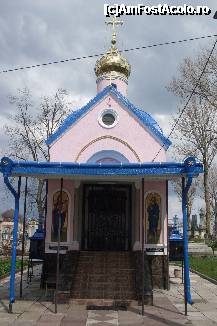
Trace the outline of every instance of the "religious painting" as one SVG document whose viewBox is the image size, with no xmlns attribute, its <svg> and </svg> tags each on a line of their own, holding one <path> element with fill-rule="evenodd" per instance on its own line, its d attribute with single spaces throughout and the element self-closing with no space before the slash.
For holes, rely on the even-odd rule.
<svg viewBox="0 0 217 326">
<path fill-rule="evenodd" d="M 161 208 L 161 198 L 159 194 L 155 193 L 149 193 L 146 198 L 145 206 L 146 208 L 146 221 L 147 239 L 147 243 L 151 244 L 155 244 L 159 243 L 161 231 L 161 213 L 162 215 Z"/>
<path fill-rule="evenodd" d="M 64 190 L 62 193 L 62 204 L 61 201 L 61 195 L 60 191 L 58 191 L 53 195 L 52 212 L 52 218 L 51 237 L 51 241 L 55 242 L 58 241 L 58 233 L 59 221 L 60 223 L 60 241 L 62 242 L 66 242 L 67 240 L 67 235 L 68 217 L 69 199 L 67 194 Z"/>
</svg>

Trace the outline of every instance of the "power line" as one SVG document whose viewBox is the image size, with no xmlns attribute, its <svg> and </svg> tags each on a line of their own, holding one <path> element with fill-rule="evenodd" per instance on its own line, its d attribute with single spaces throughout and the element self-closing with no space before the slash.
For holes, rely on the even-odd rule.
<svg viewBox="0 0 217 326">
<path fill-rule="evenodd" d="M 99 53 L 101 54 L 96 54 L 78 57 L 60 60 L 44 63 L 26 66 L 19 67 L 0 71 L 0 74 L 12 72 L 29 69 L 58 64 L 74 61 L 92 58 L 98 57 L 103 55 L 106 53 Z M 172 45 L 180 43 L 204 39 L 215 37 L 217 36 L 216 34 L 213 35 L 209 35 L 180 40 L 154 44 L 145 46 L 138 47 L 126 49 L 118 52 L 128 52 L 132 51 L 145 49 L 152 48 L 160 46 Z"/>
<path fill-rule="evenodd" d="M 181 111 L 170 132 L 167 138 L 168 139 L 170 138 L 176 127 L 180 119 L 187 107 L 190 102 L 191 99 L 199 84 L 202 77 L 205 72 L 206 68 L 213 53 L 217 43 L 217 39 L 216 39 L 208 57 L 200 75 L 191 93 L 188 98 L 186 103 Z M 163 144 L 158 151 L 154 158 L 153 158 L 152 162 L 154 162 L 157 157 L 163 148 L 164 148 L 165 144 Z"/>
</svg>

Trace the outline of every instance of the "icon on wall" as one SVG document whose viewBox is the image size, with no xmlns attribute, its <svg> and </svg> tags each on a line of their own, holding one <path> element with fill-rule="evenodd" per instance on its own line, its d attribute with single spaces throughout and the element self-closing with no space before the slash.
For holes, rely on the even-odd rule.
<svg viewBox="0 0 217 326">
<path fill-rule="evenodd" d="M 162 216 L 161 209 L 161 198 L 159 194 L 152 192 L 154 193 L 149 193 L 146 198 L 145 206 L 146 208 L 146 221 L 147 239 L 147 243 L 150 244 L 156 244 L 160 242 L 161 228 L 161 214 Z"/>
<path fill-rule="evenodd" d="M 61 201 L 61 197 L 60 190 L 53 195 L 52 214 L 52 220 L 51 237 L 51 241 L 53 242 L 58 241 L 58 222 L 60 218 L 60 241 L 62 242 L 66 242 L 67 240 L 67 235 L 68 217 L 68 213 L 69 199 L 67 193 L 63 191 L 62 194 L 62 204 Z"/>
</svg>

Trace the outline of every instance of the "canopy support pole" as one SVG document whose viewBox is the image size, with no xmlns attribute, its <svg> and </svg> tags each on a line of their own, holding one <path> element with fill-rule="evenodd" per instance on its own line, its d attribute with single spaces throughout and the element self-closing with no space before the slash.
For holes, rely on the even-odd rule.
<svg viewBox="0 0 217 326">
<path fill-rule="evenodd" d="M 15 277 L 16 261 L 16 257 L 17 237 L 18 229 L 19 209 L 20 188 L 21 186 L 21 176 L 19 177 L 18 182 L 18 189 L 16 193 L 16 191 L 11 184 L 9 180 L 8 175 L 4 175 L 4 182 L 7 187 L 14 197 L 15 199 L 14 219 L 13 234 L 12 251 L 11 258 L 11 262 L 10 283 L 10 291 L 9 304 L 9 308 L 8 312 L 12 314 L 12 305 L 15 301 L 15 293 L 14 289 L 15 285 Z"/>
<path fill-rule="evenodd" d="M 56 275 L 56 282 L 55 299 L 55 313 L 57 313 L 57 305 L 58 297 L 59 279 L 59 274 L 60 256 L 60 247 L 61 227 L 62 209 L 62 202 L 63 184 L 63 178 L 61 178 L 60 199 L 59 197 L 58 202 L 59 200 L 58 207 L 59 205 L 58 210 L 58 237 L 57 254 L 57 258 Z"/>
<path fill-rule="evenodd" d="M 144 279 L 145 275 L 144 270 L 144 178 L 142 178 L 142 243 L 141 250 L 142 266 L 142 316 L 144 316 Z"/>
<path fill-rule="evenodd" d="M 187 213 L 187 198 L 188 192 L 192 183 L 192 180 L 193 176 L 188 174 L 186 186 L 185 183 L 185 179 L 186 178 L 182 177 L 182 203 L 183 223 L 183 230 L 184 250 L 184 293 L 185 313 L 186 317 L 187 315 L 187 303 L 192 304 L 192 302 L 190 290 L 190 276 L 189 267 L 188 246 L 188 234 Z"/>
<path fill-rule="evenodd" d="M 46 179 L 46 188 L 45 192 L 46 190 L 45 199 L 45 205 L 44 222 L 44 232 L 43 249 L 43 261 L 42 274 L 40 287 L 42 288 L 44 287 L 45 275 L 45 247 L 46 233 L 47 217 L 47 213 L 48 197 L 48 179 Z"/>
<path fill-rule="evenodd" d="M 28 177 L 26 177 L 25 180 L 25 185 L 24 202 L 24 208 L 23 223 L 22 240 L 22 248 L 21 265 L 21 271 L 20 288 L 20 298 L 22 298 L 22 294 L 23 276 L 23 261 L 25 246 L 25 240 L 26 222 L 26 207 L 27 197 L 27 193 Z"/>
</svg>

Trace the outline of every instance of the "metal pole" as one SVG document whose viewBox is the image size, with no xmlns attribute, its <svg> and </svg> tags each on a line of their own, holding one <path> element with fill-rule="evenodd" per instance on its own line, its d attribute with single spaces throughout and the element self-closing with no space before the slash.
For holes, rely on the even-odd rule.
<svg viewBox="0 0 217 326">
<path fill-rule="evenodd" d="M 182 285 L 184 281 L 184 261 L 182 257 Z"/>
<path fill-rule="evenodd" d="M 19 177 L 18 182 L 18 191 L 15 190 L 9 181 L 8 176 L 9 175 L 4 175 L 4 182 L 13 195 L 15 199 L 14 219 L 13 234 L 12 252 L 11 255 L 11 262 L 10 283 L 10 293 L 9 308 L 8 312 L 12 314 L 12 305 L 15 301 L 15 293 L 14 289 L 15 285 L 15 279 L 16 259 L 17 240 L 17 236 L 19 217 L 19 203 L 20 193 L 21 181 L 21 177 Z"/>
<path fill-rule="evenodd" d="M 169 247 L 169 241 L 168 224 L 168 213 L 169 215 L 168 210 L 168 180 L 166 180 L 166 206 L 167 222 L 167 277 L 166 284 L 166 288 L 168 291 L 170 287 L 169 278 L 169 252 L 170 248 Z"/>
<path fill-rule="evenodd" d="M 184 273 L 184 298 L 185 312 L 185 316 L 187 316 L 187 301 L 186 284 L 186 273 Z M 185 183 L 185 179 L 186 178 L 182 177 L 182 202 L 184 202 L 184 195 Z M 184 244 L 185 247 L 185 238 L 184 231 L 185 233 L 184 222 L 185 224 L 184 219 L 184 211 L 183 213 L 183 230 Z M 184 260 L 184 270 L 185 268 L 185 258 Z M 183 206 L 183 212 L 185 208 Z"/>
<path fill-rule="evenodd" d="M 60 251 L 60 241 L 61 221 L 62 205 L 62 201 L 63 183 L 63 178 L 61 178 L 60 199 L 59 197 L 58 201 L 58 211 L 59 209 L 58 216 L 58 239 L 57 254 L 56 279 L 56 283 L 55 300 L 55 313 L 57 313 L 57 304 L 58 296 L 59 278 L 59 269 Z"/>
<path fill-rule="evenodd" d="M 192 182 L 192 176 L 188 175 L 187 183 L 185 186 L 185 179 L 183 176 L 182 181 L 182 202 L 183 222 L 183 230 L 184 250 L 184 289 L 185 309 L 185 315 L 187 315 L 187 303 L 192 304 L 192 302 L 190 290 L 190 282 L 189 267 L 188 246 L 188 234 L 187 213 L 187 194 Z"/>
<path fill-rule="evenodd" d="M 44 227 L 44 246 L 45 248 L 45 244 L 46 230 L 46 226 L 47 212 L 47 204 L 48 190 L 48 180 L 46 180 L 46 191 L 45 206 L 45 212 Z"/>
<path fill-rule="evenodd" d="M 142 316 L 144 316 L 144 276 L 145 278 L 144 271 L 144 178 L 142 178 L 142 246 L 141 250 L 142 264 Z"/>
<path fill-rule="evenodd" d="M 22 298 L 22 292 L 23 276 L 23 265 L 24 249 L 25 239 L 26 223 L 26 207 L 27 195 L 27 191 L 28 177 L 26 177 L 25 180 L 25 185 L 24 202 L 24 210 L 23 221 L 23 225 L 22 242 L 22 248 L 21 265 L 21 272 L 20 289 L 20 298 Z"/>
<path fill-rule="evenodd" d="M 44 225 L 44 233 L 43 250 L 43 261 L 42 274 L 40 287 L 43 288 L 44 284 L 45 274 L 45 263 L 44 265 L 45 259 L 45 247 L 46 231 L 47 215 L 47 206 L 48 190 L 48 178 L 46 181 L 46 191 L 45 204 L 45 208 Z"/>
</svg>

